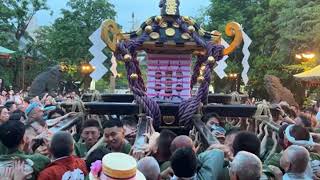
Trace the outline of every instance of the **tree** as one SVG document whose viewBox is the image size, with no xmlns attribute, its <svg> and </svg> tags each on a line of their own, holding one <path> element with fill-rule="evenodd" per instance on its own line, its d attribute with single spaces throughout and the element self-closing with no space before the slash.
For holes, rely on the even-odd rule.
<svg viewBox="0 0 320 180">
<path fill-rule="evenodd" d="M 81 62 L 88 62 L 92 57 L 88 49 L 93 45 L 88 38 L 101 24 L 106 19 L 114 19 L 116 13 L 114 10 L 114 6 L 106 0 L 70 0 L 67 4 L 69 8 L 62 10 L 62 17 L 56 19 L 52 26 L 43 27 L 38 33 L 37 40 L 38 38 L 37 46 L 41 52 L 45 55 L 48 60 L 56 63 L 63 62 L 70 65 L 79 66 Z M 107 55 L 110 57 L 110 52 L 106 51 Z"/>
<path fill-rule="evenodd" d="M 316 52 L 320 51 L 320 39 L 319 35 L 320 31 L 320 0 L 289 0 L 285 2 L 285 6 L 280 12 L 278 17 L 275 21 L 278 28 L 277 32 L 279 35 L 279 39 L 276 41 L 277 49 L 279 49 L 279 55 L 282 57 L 292 61 L 295 54 L 303 52 L 307 50 L 312 50 Z"/>
<path fill-rule="evenodd" d="M 210 17 L 206 29 L 217 29 L 223 32 L 224 25 L 229 21 L 236 21 L 243 25 L 244 29 L 248 34 L 252 38 L 253 42 L 250 48 L 251 53 L 250 62 L 251 68 L 249 72 L 250 81 L 247 87 L 251 95 L 260 98 L 267 98 L 263 80 L 264 75 L 275 75 L 281 79 L 285 86 L 293 90 L 298 94 L 302 92 L 296 92 L 302 89 L 294 80 L 292 75 L 302 69 L 309 68 L 313 65 L 311 62 L 298 65 L 291 65 L 297 63 L 294 59 L 294 55 L 309 49 L 319 53 L 320 47 L 319 37 L 320 29 L 320 0 L 245 0 L 241 1 L 233 0 L 212 0 L 211 4 L 204 15 Z M 236 60 L 231 57 L 229 61 Z M 237 52 L 234 54 L 237 56 Z"/>
<path fill-rule="evenodd" d="M 6 72 L 2 74 L 6 80 L 6 82 L 13 82 L 14 87 L 19 88 L 21 84 L 20 85 L 19 81 L 23 75 L 18 72 L 21 72 L 21 65 L 26 55 L 31 56 L 33 55 L 31 46 L 30 45 L 33 40 L 28 34 L 26 30 L 29 24 L 36 13 L 40 10 L 49 10 L 46 4 L 46 0 L 17 0 L 3 0 L 0 4 L 0 44 L 11 49 L 16 51 L 16 52 L 9 65 L 12 70 L 8 72 L 8 67 L 6 67 L 6 63 L 1 62 L 0 67 L 0 72 Z"/>
<path fill-rule="evenodd" d="M 316 59 L 308 62 L 300 62 L 295 60 L 295 54 L 299 54 L 308 51 L 312 51 L 316 53 L 320 51 L 320 39 L 319 35 L 320 31 L 320 0 L 287 0 L 280 12 L 278 17 L 274 22 L 277 27 L 277 33 L 280 35 L 276 42 L 277 56 L 278 58 L 283 60 L 285 64 L 284 69 L 289 75 L 287 79 L 284 79 L 288 87 L 292 89 L 296 95 L 298 101 L 302 104 L 304 95 L 304 87 L 298 82 L 293 79 L 292 75 L 312 68 L 316 66 Z"/>
<path fill-rule="evenodd" d="M 91 57 L 91 56 L 88 50 L 92 45 L 88 38 L 101 24 L 105 19 L 114 19 L 116 13 L 115 13 L 113 5 L 106 0 L 70 0 L 67 5 L 71 10 L 62 9 L 62 17 L 57 19 L 52 26 L 47 27 L 43 27 L 39 32 L 38 37 L 38 46 L 48 59 L 53 60 L 59 62 L 63 61 L 72 64 L 76 64 L 82 61 L 88 61 Z"/>
<path fill-rule="evenodd" d="M 278 28 L 274 22 L 278 18 L 279 14 L 284 5 L 285 1 L 283 0 L 264 0 L 259 6 L 259 11 L 256 16 L 252 18 L 252 29 L 250 35 L 253 40 L 253 43 L 251 47 L 251 56 L 250 60 L 251 68 L 249 72 L 249 76 L 250 80 L 247 88 L 251 95 L 261 99 L 269 99 L 264 85 L 264 79 L 265 75 L 273 75 L 278 77 L 283 80 L 284 79 L 288 79 L 287 74 L 283 73 L 283 69 L 284 59 L 278 58 L 278 50 L 275 42 L 279 39 L 279 34 L 274 30 Z"/>
<path fill-rule="evenodd" d="M 226 24 L 231 21 L 235 21 L 241 24 L 248 35 L 253 39 L 253 43 L 250 47 L 251 55 L 250 60 L 251 68 L 249 74 L 250 80 L 248 86 L 250 90 L 252 86 L 259 88 L 259 92 L 263 87 L 263 75 L 261 78 L 261 71 L 255 71 L 254 68 L 255 66 L 264 64 L 258 61 L 263 61 L 267 58 L 262 57 L 256 58 L 259 55 L 266 54 L 270 57 L 270 50 L 267 49 L 273 49 L 271 41 L 276 38 L 272 32 L 272 26 L 267 26 L 263 25 L 263 22 L 267 23 L 269 21 L 265 21 L 272 17 L 267 13 L 269 9 L 269 3 L 265 0 L 259 0 L 255 1 L 249 0 L 244 0 L 240 1 L 234 0 L 212 0 L 210 6 L 205 12 L 204 16 L 208 16 L 209 21 L 206 25 L 205 29 L 216 29 L 223 33 Z M 242 69 L 240 60 L 242 59 L 242 52 L 238 50 L 232 54 L 227 61 L 228 65 L 226 72 L 231 72 L 233 73 L 238 72 L 240 73 Z M 222 86 L 227 83 L 225 83 L 218 81 L 216 77 L 216 82 L 220 82 L 220 83 L 215 86 Z M 267 38 L 264 36 L 270 34 Z M 261 95 L 267 94 L 262 92 Z M 265 72 L 266 68 L 262 70 Z M 258 79 L 252 79 L 258 77 Z M 229 40 L 228 38 L 225 39 Z"/>
</svg>

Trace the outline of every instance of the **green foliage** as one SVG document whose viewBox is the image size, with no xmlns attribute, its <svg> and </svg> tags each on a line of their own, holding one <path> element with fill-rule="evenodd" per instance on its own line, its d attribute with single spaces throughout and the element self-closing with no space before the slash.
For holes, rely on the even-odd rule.
<svg viewBox="0 0 320 180">
<path fill-rule="evenodd" d="M 251 56 L 249 60 L 251 67 L 249 74 L 249 83 L 247 88 L 251 95 L 261 98 L 267 98 L 263 77 L 268 74 L 278 76 L 286 86 L 293 90 L 297 89 L 298 85 L 295 82 L 292 75 L 315 66 L 315 62 L 298 62 L 294 60 L 295 54 L 304 52 L 308 50 L 316 52 L 320 52 L 320 0 L 314 0 L 244 0 L 240 1 L 236 0 L 212 0 L 210 5 L 202 16 L 207 16 L 209 20 L 205 25 L 206 30 L 211 30 L 216 29 L 224 33 L 224 28 L 227 22 L 236 21 L 242 25 L 246 33 L 252 38 L 253 42 L 250 48 Z M 230 61 L 235 61 L 239 60 L 238 51 L 227 60 Z M 234 64 L 227 69 L 228 73 L 232 69 L 241 71 L 241 67 L 235 69 Z"/>
<path fill-rule="evenodd" d="M 291 74 L 295 74 L 310 70 L 317 66 L 317 62 L 313 59 L 314 60 L 305 61 L 298 64 L 294 64 L 285 66 L 284 69 L 286 71 Z"/>
<path fill-rule="evenodd" d="M 70 0 L 67 4 L 69 8 L 67 9 L 61 9 L 62 17 L 56 19 L 52 26 L 42 27 L 38 32 L 36 45 L 40 52 L 45 55 L 47 60 L 58 63 L 64 63 L 68 65 L 68 67 L 72 67 L 68 73 L 68 79 L 78 79 L 82 77 L 76 71 L 81 63 L 89 62 L 93 58 L 89 51 L 92 44 L 88 38 L 101 24 L 106 19 L 114 19 L 116 13 L 114 10 L 114 6 L 106 0 Z M 87 89 L 89 85 L 86 80 L 84 85 Z M 106 51 L 108 57 L 110 57 L 110 52 Z"/>
<path fill-rule="evenodd" d="M 225 25 L 231 21 L 238 21 L 254 42 L 250 47 L 251 54 L 250 61 L 251 68 L 249 74 L 250 79 L 247 89 L 251 94 L 259 98 L 267 98 L 263 79 L 266 74 L 274 75 L 280 78 L 285 86 L 293 90 L 301 89 L 293 79 L 292 75 L 314 67 L 317 62 L 299 62 L 294 59 L 295 54 L 307 51 L 314 51 L 319 59 L 320 45 L 320 0 L 211 0 L 209 7 L 205 9 L 203 16 L 196 19 L 202 20 L 204 28 L 208 30 L 217 30 L 224 32 Z M 114 19 L 116 13 L 112 4 L 107 0 L 69 0 L 67 9 L 61 11 L 62 15 L 50 26 L 43 27 L 38 31 L 36 41 L 29 37 L 26 29 L 32 18 L 38 10 L 48 10 L 45 0 L 2 0 L 0 4 L 0 44 L 17 52 L 10 61 L 0 62 L 0 77 L 5 79 L 5 83 L 13 82 L 14 87 L 20 81 L 22 62 L 27 57 L 34 60 L 25 63 L 29 71 L 26 78 L 29 83 L 40 70 L 52 65 L 63 62 L 71 67 L 68 74 L 74 78 L 78 75 L 75 71 L 81 62 L 88 62 L 92 57 L 88 50 L 92 45 L 88 38 L 99 26 L 104 19 Z M 241 50 L 237 50 L 228 60 L 229 66 L 226 73 L 240 73 L 242 69 L 241 63 L 242 55 Z M 118 72 L 123 73 L 117 79 L 116 88 L 127 88 L 127 81 L 124 64 L 119 63 Z M 27 40 L 26 45 L 19 49 L 19 42 L 22 38 Z M 101 82 L 109 84 L 110 71 Z M 105 62 L 106 67 L 110 67 L 110 62 Z M 105 49 L 106 54 L 110 57 L 110 53 Z M 228 42 L 231 38 L 224 37 Z M 204 23 L 203 17 L 208 17 Z"/>
<path fill-rule="evenodd" d="M 92 45 L 88 38 L 95 30 L 99 27 L 103 20 L 108 19 L 114 19 L 116 13 L 115 13 L 113 5 L 106 0 L 70 0 L 68 3 L 69 10 L 63 9 L 62 12 L 62 16 L 56 20 L 52 26 L 48 27 L 44 27 L 39 31 L 37 39 L 38 39 L 38 48 L 46 55 L 48 59 L 60 62 L 62 61 L 69 64 L 78 64 L 83 61 L 88 62 L 92 57 L 88 50 Z"/>
<path fill-rule="evenodd" d="M 3 0 L 1 4 L 0 5 L 0 19 L 1 35 L 4 35 L 5 33 L 10 34 L 14 33 L 12 34 L 15 36 L 16 40 L 20 40 L 21 37 L 25 35 L 25 31 L 34 15 L 40 10 L 48 10 L 48 7 L 46 5 L 46 0 L 22 0 L 18 1 L 14 0 Z M 4 43 L 9 44 L 7 40 L 6 42 L 1 42 Z M 7 38 L 11 38 L 13 37 L 9 37 Z M 13 48 L 15 47 L 10 47 Z"/>
<path fill-rule="evenodd" d="M 13 50 L 16 52 L 10 60 L 9 62 L 1 62 L 0 65 L 1 75 L 5 80 L 5 82 L 11 82 L 7 84 L 9 84 L 16 88 L 20 88 L 22 83 L 20 82 L 23 76 L 22 71 L 22 61 L 25 61 L 26 57 L 37 58 L 33 56 L 37 55 L 32 46 L 33 40 L 28 34 L 26 30 L 29 24 L 36 13 L 40 10 L 49 10 L 46 4 L 46 0 L 18 0 L 20 1 L 12 0 L 2 0 L 0 4 L 0 45 Z M 38 68 L 33 68 L 34 71 Z"/>
<path fill-rule="evenodd" d="M 75 72 L 78 68 L 80 62 L 88 62 L 92 57 L 88 51 L 92 44 L 88 38 L 100 25 L 104 19 L 114 19 L 115 15 L 114 6 L 106 0 L 69 0 L 68 5 L 68 9 L 61 10 L 62 16 L 59 18 L 50 26 L 41 27 L 37 34 L 35 42 L 25 31 L 32 18 L 39 10 L 48 10 L 45 0 L 3 0 L 0 4 L 0 44 L 17 52 L 9 62 L 0 62 L 0 68 L 1 72 L 6 72 L 0 76 L 5 78 L 7 82 L 15 82 L 13 85 L 17 87 L 21 83 L 22 71 L 22 62 L 27 56 L 33 60 L 25 63 L 27 69 L 32 65 L 28 72 L 28 76 L 24 78 L 30 83 L 36 75 L 48 67 L 63 62 L 69 66 L 67 79 L 73 78 L 80 78 L 79 74 Z M 27 43 L 23 48 L 19 47 L 19 39 L 27 39 Z"/>
<path fill-rule="evenodd" d="M 128 83 L 126 70 L 125 65 L 123 62 L 119 62 L 118 60 L 117 70 L 119 74 L 117 78 L 116 79 L 116 87 L 114 88 L 119 89 L 124 89 L 128 88 Z"/>
<path fill-rule="evenodd" d="M 106 89 L 106 84 L 109 84 L 109 81 L 106 79 L 101 79 L 95 82 L 95 89 L 100 92 L 104 92 Z"/>
</svg>

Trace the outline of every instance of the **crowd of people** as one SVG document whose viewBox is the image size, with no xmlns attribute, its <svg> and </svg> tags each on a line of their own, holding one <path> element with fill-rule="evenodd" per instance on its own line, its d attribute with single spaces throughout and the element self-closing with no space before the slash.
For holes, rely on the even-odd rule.
<svg viewBox="0 0 320 180">
<path fill-rule="evenodd" d="M 147 140 L 143 149 L 137 149 L 134 144 L 139 120 L 138 116 L 89 116 L 77 123 L 77 130 L 72 129 L 64 131 L 53 132 L 50 128 L 77 115 L 74 111 L 67 113 L 65 109 L 61 109 L 58 102 L 70 102 L 80 98 L 74 93 L 53 97 L 47 94 L 42 97 L 28 97 L 27 93 L 11 91 L 2 91 L 0 99 L 0 179 L 11 180 L 37 179 L 42 180 L 80 180 L 85 179 L 138 180 L 240 180 L 276 179 L 277 180 L 320 179 L 320 107 L 316 104 L 310 109 L 300 109 L 283 102 L 277 105 L 277 113 L 273 118 L 273 124 L 278 124 L 279 130 L 275 131 L 269 127 L 267 122 L 262 122 L 252 129 L 249 121 L 239 118 L 231 119 L 220 117 L 214 113 L 205 115 L 202 119 L 214 137 L 218 139 L 220 143 L 212 144 L 207 147 L 191 136 L 178 134 L 168 129 L 163 129 L 159 132 L 153 131 L 149 134 L 145 135 Z"/>
</svg>

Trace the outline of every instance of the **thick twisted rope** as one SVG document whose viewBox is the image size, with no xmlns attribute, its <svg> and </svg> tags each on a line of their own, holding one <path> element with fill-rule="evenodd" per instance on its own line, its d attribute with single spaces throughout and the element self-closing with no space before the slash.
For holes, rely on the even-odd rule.
<svg viewBox="0 0 320 180">
<path fill-rule="evenodd" d="M 146 113 L 146 114 L 151 115 L 153 116 L 149 116 L 157 119 L 161 119 L 161 114 L 160 109 L 158 105 L 155 101 L 150 101 L 150 98 L 146 95 L 145 91 L 142 91 L 141 89 L 133 87 L 132 90 L 134 94 L 135 99 L 142 107 Z M 159 127 L 161 122 L 162 121 L 153 121 L 153 126 L 155 127 Z"/>
<path fill-rule="evenodd" d="M 140 37 L 134 40 L 124 41 L 118 43 L 117 48 L 115 55 L 118 60 L 123 60 L 125 55 L 130 54 L 133 60 L 125 62 L 127 73 L 127 77 L 129 84 L 130 88 L 133 92 L 135 100 L 142 106 L 144 111 L 151 117 L 155 120 L 153 122 L 156 129 L 160 124 L 161 114 L 160 109 L 157 103 L 146 95 L 146 89 L 142 77 L 141 72 L 137 58 L 136 48 L 142 45 L 144 41 L 148 40 L 148 35 L 145 31 Z M 211 73 L 213 69 L 214 63 L 207 63 L 205 67 L 204 80 L 200 86 L 196 95 L 180 104 L 179 109 L 178 115 L 180 120 L 180 123 L 184 125 L 188 128 L 190 128 L 192 124 L 191 118 L 196 112 L 199 109 L 201 102 L 205 101 L 208 94 L 211 77 Z M 215 45 L 209 42 L 204 41 L 197 32 L 191 32 L 190 34 L 197 44 L 205 48 L 206 48 L 207 52 L 206 56 L 198 56 L 198 59 L 194 68 L 194 72 L 192 77 L 190 86 L 192 87 L 196 82 L 200 72 L 200 68 L 207 60 L 209 56 L 213 56 L 217 60 L 222 59 L 222 54 L 223 46 L 219 45 Z M 181 28 L 183 32 L 188 32 L 188 24 L 178 17 L 177 22 Z M 134 73 L 138 75 L 138 79 L 131 79 L 130 75 Z M 154 30 L 158 29 L 160 27 L 154 23 L 152 26 Z"/>
<path fill-rule="evenodd" d="M 77 108 L 79 110 L 77 111 L 84 113 L 85 112 L 85 108 L 84 104 L 81 99 L 77 99 L 73 102 L 72 103 L 71 112 L 76 112 Z"/>
<path fill-rule="evenodd" d="M 154 119 L 153 124 L 155 128 L 159 128 L 159 127 L 161 123 L 161 114 L 159 106 L 155 101 L 147 96 L 146 92 L 146 88 L 143 80 L 142 75 L 137 58 L 136 48 L 142 45 L 144 41 L 148 39 L 148 35 L 149 34 L 145 33 L 137 39 L 128 41 L 123 41 L 119 43 L 118 42 L 118 47 L 116 53 L 115 51 L 115 55 L 118 60 L 123 60 L 126 54 L 130 54 L 132 58 L 130 61 L 125 62 L 125 66 L 127 71 L 127 77 L 129 84 L 129 86 L 133 93 L 135 99 L 142 107 L 146 114 Z M 133 79 L 130 77 L 133 73 L 138 75 L 138 79 Z"/>
<path fill-rule="evenodd" d="M 185 126 L 186 128 L 191 129 L 192 127 L 192 122 L 191 120 L 194 114 L 196 113 L 200 106 L 201 102 L 205 101 L 208 95 L 210 82 L 211 82 L 211 73 L 213 69 L 214 65 L 213 63 L 207 63 L 205 67 L 204 80 L 201 84 L 196 95 L 193 97 L 185 101 L 180 104 L 179 109 L 178 115 L 180 124 Z M 207 60 L 209 56 L 213 56 L 216 60 L 220 60 L 223 56 L 222 51 L 224 46 L 219 45 L 215 45 L 210 42 L 206 42 L 200 37 L 198 33 L 192 32 L 191 34 L 196 43 L 202 47 L 206 48 L 207 52 L 206 56 L 199 56 L 195 65 L 193 74 L 191 80 L 191 85 L 190 83 L 191 89 L 195 83 L 200 73 L 200 68 Z M 180 17 L 177 22 L 181 27 L 184 32 L 188 32 L 187 23 L 184 23 Z"/>
<path fill-rule="evenodd" d="M 253 117 L 256 121 L 257 124 L 259 120 L 261 124 L 262 123 L 265 123 L 269 127 L 274 130 L 277 131 L 279 131 L 280 126 L 276 123 L 273 120 L 273 119 L 270 108 L 270 104 L 263 100 L 263 101 L 257 104 L 257 109 Z"/>
<path fill-rule="evenodd" d="M 193 87 L 197 82 L 197 77 L 199 76 L 200 72 L 201 65 L 206 62 L 207 58 L 206 60 L 205 56 L 198 56 L 197 59 L 199 60 L 197 60 L 193 69 L 193 73 L 191 79 L 191 85 L 190 83 L 191 90 Z"/>
<path fill-rule="evenodd" d="M 213 69 L 214 65 L 214 64 L 207 63 L 205 70 L 204 79 L 204 80 L 201 84 L 196 95 L 196 96 L 193 97 L 184 102 L 181 103 L 179 108 L 179 112 L 178 117 L 179 115 L 180 124 L 184 125 L 186 128 L 191 129 L 192 127 L 192 120 L 191 120 L 194 114 L 196 113 L 200 106 L 200 103 L 204 101 L 208 95 L 210 82 L 211 82 L 211 73 Z"/>
<path fill-rule="evenodd" d="M 265 121 L 269 121 L 272 122 L 273 120 L 273 119 L 270 109 L 270 104 L 268 104 L 265 100 L 263 101 L 257 105 L 257 109 L 254 116 L 255 119 L 260 119 Z"/>
</svg>

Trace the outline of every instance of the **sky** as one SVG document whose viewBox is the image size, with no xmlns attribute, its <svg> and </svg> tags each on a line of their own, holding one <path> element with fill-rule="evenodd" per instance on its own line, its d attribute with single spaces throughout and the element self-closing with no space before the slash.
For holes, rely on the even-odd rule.
<svg viewBox="0 0 320 180">
<path fill-rule="evenodd" d="M 132 28 L 132 19 L 131 17 L 133 12 L 135 15 L 135 24 L 139 24 L 146 20 L 151 16 L 160 14 L 160 9 L 158 8 L 159 0 L 110 0 L 108 1 L 115 5 L 115 9 L 117 13 L 116 21 L 123 27 L 125 31 L 130 31 Z M 66 4 L 69 0 L 47 0 L 48 5 L 53 12 L 52 17 L 49 11 L 41 11 L 36 14 L 36 22 L 38 26 L 49 25 L 53 23 L 55 19 L 61 15 L 59 11 L 63 8 L 67 8 Z M 183 15 L 195 17 L 201 14 L 201 10 L 209 5 L 210 0 L 180 0 L 180 15 Z"/>
</svg>

